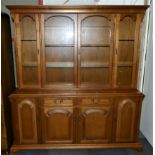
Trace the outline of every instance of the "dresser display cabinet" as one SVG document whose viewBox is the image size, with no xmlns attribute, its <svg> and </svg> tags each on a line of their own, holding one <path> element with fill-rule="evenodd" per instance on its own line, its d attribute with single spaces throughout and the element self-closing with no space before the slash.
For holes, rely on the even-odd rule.
<svg viewBox="0 0 155 155">
<path fill-rule="evenodd" d="M 82 148 L 134 148 L 138 150 L 142 149 L 141 145 L 138 141 L 139 125 L 142 102 L 144 95 L 137 90 L 139 61 L 140 55 L 139 44 L 141 23 L 145 12 L 148 6 L 47 6 L 7 6 L 11 11 L 15 26 L 15 35 L 16 60 L 17 80 L 18 88 L 9 96 L 12 103 L 12 111 L 14 134 L 14 143 L 11 149 L 13 151 L 28 149 L 49 149 Z"/>
</svg>

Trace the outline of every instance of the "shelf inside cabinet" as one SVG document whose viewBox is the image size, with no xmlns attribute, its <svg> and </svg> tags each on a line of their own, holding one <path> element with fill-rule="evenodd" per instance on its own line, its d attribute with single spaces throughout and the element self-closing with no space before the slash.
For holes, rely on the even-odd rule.
<svg viewBox="0 0 155 155">
<path fill-rule="evenodd" d="M 34 39 L 22 39 L 20 40 L 24 42 L 25 41 L 38 41 Z"/>
<path fill-rule="evenodd" d="M 110 26 L 82 26 L 82 29 L 98 29 L 111 28 Z"/>
<path fill-rule="evenodd" d="M 119 41 L 136 41 L 133 39 L 119 39 Z"/>
<path fill-rule="evenodd" d="M 74 47 L 74 44 L 45 44 L 45 47 Z"/>
<path fill-rule="evenodd" d="M 81 47 L 110 47 L 110 44 L 81 44 Z"/>
<path fill-rule="evenodd" d="M 110 67 L 108 63 L 96 62 L 89 62 L 85 63 L 81 63 L 81 67 L 92 68 L 105 67 Z"/>
<path fill-rule="evenodd" d="M 47 68 L 51 68 L 49 67 L 54 68 L 70 68 L 74 67 L 74 66 L 73 62 L 47 62 L 46 65 Z"/>
</svg>

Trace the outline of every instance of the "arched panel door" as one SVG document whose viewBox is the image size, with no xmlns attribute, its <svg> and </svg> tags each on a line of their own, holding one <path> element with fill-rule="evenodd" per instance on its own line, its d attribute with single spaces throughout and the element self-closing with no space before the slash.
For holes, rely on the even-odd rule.
<svg viewBox="0 0 155 155">
<path fill-rule="evenodd" d="M 24 98 L 20 98 L 20 97 L 16 99 L 12 102 L 12 108 L 13 116 L 14 132 L 14 138 L 15 144 L 36 144 L 38 143 L 38 139 L 37 118 L 37 113 L 36 100 L 34 99 Z"/>
<path fill-rule="evenodd" d="M 19 87 L 25 88 L 28 87 L 28 88 L 35 87 L 39 87 L 41 86 L 40 71 L 40 49 L 39 30 L 39 15 L 35 14 L 20 14 L 22 15 L 16 14 L 15 16 L 16 32 L 16 38 L 17 36 L 16 45 L 16 51 L 17 61 L 16 59 L 17 65 L 17 69 L 18 83 Z"/>
<path fill-rule="evenodd" d="M 63 14 L 45 14 L 41 16 L 42 26 L 42 36 L 43 40 L 42 41 L 43 45 L 42 43 L 43 56 L 42 54 L 43 62 L 43 86 L 46 87 L 54 88 L 59 87 L 75 87 L 76 83 L 77 71 L 76 67 L 77 63 L 76 57 L 77 45 L 76 41 L 77 41 L 76 33 L 77 29 L 77 24 L 76 20 L 77 16 L 75 15 L 69 14 L 71 15 Z"/>
<path fill-rule="evenodd" d="M 139 115 L 139 109 L 141 106 L 141 102 L 140 104 L 139 98 L 133 99 L 128 98 L 126 99 L 121 99 L 117 101 L 117 113 L 115 117 L 117 118 L 116 125 L 116 134 L 115 141 L 118 142 L 135 142 L 137 139 L 138 132 L 139 120 L 140 116 Z"/>
<path fill-rule="evenodd" d="M 96 87 L 107 88 L 111 87 L 112 81 L 111 77 L 112 75 L 112 62 L 113 40 L 114 19 L 113 15 L 107 15 L 102 14 L 102 15 L 98 14 L 92 15 L 94 14 L 89 14 L 87 15 L 79 15 L 78 18 L 79 31 L 78 38 L 78 55 L 79 53 L 78 61 L 79 73 L 78 71 L 79 79 L 79 87 L 88 87 L 92 86 Z"/>
<path fill-rule="evenodd" d="M 79 128 L 79 143 L 85 143 L 89 144 L 94 143 L 107 143 L 111 141 L 112 135 L 111 130 L 112 132 L 112 107 L 109 105 L 101 105 L 99 106 L 81 106 L 80 111 Z"/>
<path fill-rule="evenodd" d="M 42 123 L 43 139 L 44 143 L 61 143 L 59 144 L 66 143 L 73 143 L 73 108 L 71 107 L 57 107 L 53 106 L 53 107 L 49 105 L 44 105 L 44 111 L 42 111 Z"/>
<path fill-rule="evenodd" d="M 117 15 L 116 26 L 116 40 L 115 59 L 114 76 L 114 87 L 123 88 L 136 88 L 137 78 L 137 73 L 138 65 L 139 43 L 138 45 L 139 39 L 139 32 L 141 17 L 138 15 L 132 15 L 128 14 L 130 15 Z"/>
</svg>

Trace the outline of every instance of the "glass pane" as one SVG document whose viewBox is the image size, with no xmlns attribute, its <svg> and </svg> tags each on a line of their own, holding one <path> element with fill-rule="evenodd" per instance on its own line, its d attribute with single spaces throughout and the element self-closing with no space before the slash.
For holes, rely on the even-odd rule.
<svg viewBox="0 0 155 155">
<path fill-rule="evenodd" d="M 46 85 L 59 84 L 73 84 L 74 82 L 74 33 L 74 22 L 70 17 L 62 16 L 57 16 L 45 15 L 45 73 L 46 75 L 45 80 Z"/>
<path fill-rule="evenodd" d="M 73 83 L 73 79 L 74 80 L 73 78 L 74 70 L 73 68 L 64 68 L 66 67 L 62 68 L 56 67 L 55 68 L 51 67 L 46 67 L 46 84 L 61 84 L 59 83 L 68 84 Z"/>
<path fill-rule="evenodd" d="M 132 81 L 132 67 L 118 67 L 117 72 L 117 85 L 122 86 L 124 86 L 131 85 Z"/>
<path fill-rule="evenodd" d="M 39 83 L 38 74 L 38 60 L 37 43 L 36 36 L 37 36 L 35 19 L 34 15 L 21 15 L 20 23 L 21 37 L 21 56 L 22 74 L 22 81 L 23 85 L 27 86 L 30 85 L 36 85 Z"/>
<path fill-rule="evenodd" d="M 45 43 L 46 45 L 53 44 L 51 45 L 56 44 L 73 44 L 74 40 L 73 37 L 74 39 L 74 34 L 73 23 L 72 19 L 71 19 L 68 17 L 64 17 L 58 16 L 60 17 L 56 16 L 58 17 L 53 16 L 55 17 L 48 17 L 45 21 Z"/>
<path fill-rule="evenodd" d="M 100 16 L 102 17 L 98 16 L 93 16 L 85 18 L 82 22 L 81 29 L 81 43 L 82 45 L 87 44 L 94 44 L 105 45 L 109 45 L 110 43 L 111 35 L 111 31 L 110 22 L 107 18 Z"/>
<path fill-rule="evenodd" d="M 119 42 L 118 55 L 118 61 L 120 64 L 120 62 L 122 63 L 125 62 L 123 63 L 130 62 L 132 63 L 133 62 L 134 50 L 134 41 L 121 41 Z"/>
<path fill-rule="evenodd" d="M 87 83 L 95 84 L 108 85 L 110 81 L 110 75 L 109 68 L 95 68 L 89 67 L 91 68 L 81 68 L 81 83 L 84 84 L 89 84 Z"/>
<path fill-rule="evenodd" d="M 38 72 L 37 67 L 27 66 L 23 66 L 22 68 L 23 82 L 25 85 L 37 85 L 38 83 L 38 75 L 37 77 L 38 73 L 37 75 Z"/>
<path fill-rule="evenodd" d="M 135 26 L 136 22 L 134 18 L 133 20 L 133 18 L 129 16 L 125 16 L 124 18 L 120 20 L 119 29 L 119 39 L 122 40 L 134 40 L 135 36 Z"/>
</svg>

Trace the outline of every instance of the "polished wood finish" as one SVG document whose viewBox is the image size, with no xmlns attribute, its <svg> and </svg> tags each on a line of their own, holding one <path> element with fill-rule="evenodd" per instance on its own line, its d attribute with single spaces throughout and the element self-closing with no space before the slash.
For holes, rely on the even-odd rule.
<svg viewBox="0 0 155 155">
<path fill-rule="evenodd" d="M 16 55 L 18 88 L 10 97 L 12 103 L 14 134 L 15 139 L 12 151 L 27 149 L 62 149 L 101 148 L 134 148 L 141 151 L 142 147 L 138 142 L 138 135 L 141 109 L 141 105 L 144 95 L 137 90 L 137 81 L 139 58 L 139 37 L 141 21 L 148 6 L 29 6 L 9 6 L 15 22 L 16 30 Z M 24 29 L 29 26 L 30 24 L 33 29 Z M 29 122 L 24 122 L 25 119 L 29 119 Z"/>
</svg>

